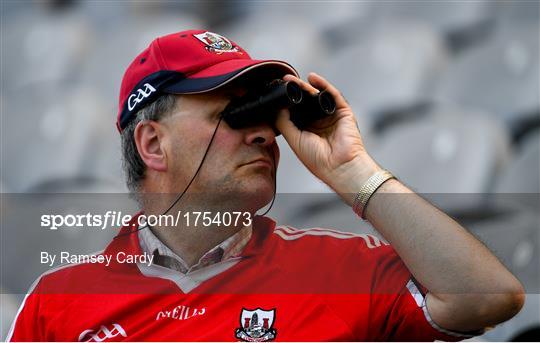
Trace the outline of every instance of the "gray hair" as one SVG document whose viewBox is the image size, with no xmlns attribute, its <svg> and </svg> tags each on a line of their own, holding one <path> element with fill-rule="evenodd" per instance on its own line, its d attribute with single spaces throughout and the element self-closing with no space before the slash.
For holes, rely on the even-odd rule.
<svg viewBox="0 0 540 343">
<path fill-rule="evenodd" d="M 145 120 L 158 121 L 164 118 L 172 113 L 176 106 L 177 96 L 172 94 L 166 94 L 161 96 L 155 101 L 138 111 L 134 119 L 129 122 L 122 132 L 121 136 L 122 166 L 124 171 L 127 187 L 134 197 L 140 202 L 138 195 L 140 191 L 141 181 L 145 178 L 146 166 L 141 158 L 136 145 L 134 135 L 135 129 L 138 123 Z"/>
</svg>

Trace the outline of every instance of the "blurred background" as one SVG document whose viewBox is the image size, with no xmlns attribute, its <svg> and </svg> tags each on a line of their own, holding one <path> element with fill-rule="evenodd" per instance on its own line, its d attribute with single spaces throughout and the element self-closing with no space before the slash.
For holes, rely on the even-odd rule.
<svg viewBox="0 0 540 343">
<path fill-rule="evenodd" d="M 65 246 L 84 252 L 101 250 L 114 233 L 109 231 L 96 235 L 85 232 L 56 232 L 54 236 L 41 234 L 36 221 L 24 221 L 16 195 L 41 194 L 30 206 L 48 205 L 61 213 L 69 208 L 104 208 L 107 202 L 94 197 L 90 206 L 82 199 L 57 202 L 52 193 L 126 193 L 121 169 L 119 136 L 115 127 L 119 87 L 124 70 L 132 60 L 154 37 L 186 29 L 202 28 L 222 34 L 245 48 L 253 58 L 287 60 L 305 77 L 312 70 L 330 79 L 343 93 L 355 111 L 368 150 L 379 163 L 465 225 L 474 234 L 481 238 L 526 286 L 528 295 L 525 307 L 517 317 L 474 340 L 538 340 L 540 327 L 540 235 L 540 58 L 539 1 L 306 1 L 284 2 L 260 1 L 1 1 L 1 194 L 1 275 L 2 299 L 0 336 L 4 337 L 25 291 L 45 267 L 30 259 L 20 268 L 21 248 L 40 250 L 38 243 L 55 250 Z M 278 198 L 270 215 L 282 223 L 300 227 L 319 226 L 354 231 L 371 231 L 366 222 L 359 225 L 354 215 L 327 187 L 305 170 L 280 136 L 281 160 L 278 176 Z"/>
</svg>

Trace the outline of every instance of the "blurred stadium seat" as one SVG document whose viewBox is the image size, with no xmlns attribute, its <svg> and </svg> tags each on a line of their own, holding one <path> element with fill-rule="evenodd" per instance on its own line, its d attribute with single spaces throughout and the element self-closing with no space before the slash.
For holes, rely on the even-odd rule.
<svg viewBox="0 0 540 343">
<path fill-rule="evenodd" d="M 538 22 L 540 18 L 540 1 L 527 1 L 503 0 L 493 2 L 491 9 L 492 9 L 494 17 L 499 21 L 504 21 L 517 24 L 524 21 L 534 22 Z"/>
<path fill-rule="evenodd" d="M 435 193 L 443 198 L 437 200 L 447 202 L 438 204 L 447 210 L 455 210 L 469 207 L 476 208 L 478 199 L 491 187 L 495 177 L 507 163 L 510 157 L 510 144 L 508 135 L 501 123 L 484 113 L 449 107 L 439 107 L 423 118 L 388 129 L 378 140 L 379 145 L 372 151 L 372 155 L 381 165 L 390 170 L 406 184 L 422 194 Z M 465 195 L 471 192 L 479 197 Z M 445 193 L 451 194 L 445 197 Z"/>
<path fill-rule="evenodd" d="M 91 25 L 86 18 L 78 13 L 69 11 L 58 13 L 51 11 L 37 10 L 31 11 L 26 11 L 20 14 L 16 19 L 2 16 L 6 21 L 2 26 L 2 45 L 10 49 L 2 49 L 3 64 L 8 67 L 2 69 L 2 80 L 4 89 L 15 90 L 35 83 L 56 82 L 63 80 L 72 80 L 77 77 L 83 67 L 86 57 L 94 49 L 95 39 Z"/>
<path fill-rule="evenodd" d="M 297 69 L 300 74 L 304 76 L 328 57 L 323 41 L 319 37 L 317 29 L 310 23 L 309 18 L 296 16 L 292 13 L 274 12 L 256 12 L 244 20 L 233 23 L 229 26 L 223 28 L 223 34 L 240 45 L 249 52 L 251 57 L 257 59 L 280 59 L 288 62 Z M 276 6 L 275 10 L 280 9 Z"/>
<path fill-rule="evenodd" d="M 539 48 L 540 41 L 539 36 L 540 28 L 538 22 L 528 23 L 515 23 L 498 26 L 495 34 L 491 39 L 459 56 L 451 64 L 446 72 L 436 93 L 436 99 L 442 102 L 453 103 L 463 106 L 486 110 L 500 117 L 509 122 L 523 115 L 527 115 L 532 111 L 538 111 L 540 90 L 539 81 L 540 65 Z"/>
<path fill-rule="evenodd" d="M 536 212 L 540 207 L 540 130 L 536 130 L 526 136 L 519 146 L 515 147 L 515 151 L 514 156 L 506 168 L 497 179 L 489 203 L 491 211 L 528 208 Z M 540 231 L 540 224 L 537 229 Z"/>
<path fill-rule="evenodd" d="M 373 9 L 375 20 L 383 19 L 410 19 L 425 23 L 443 33 L 449 32 L 474 26 L 479 23 L 488 19 L 490 14 L 490 7 L 493 5 L 488 1 L 440 1 L 434 2 L 407 0 L 409 1 L 381 1 L 376 3 Z"/>
<path fill-rule="evenodd" d="M 395 20 L 395 21 L 380 22 L 371 28 L 369 32 L 363 32 L 359 40 L 349 40 L 348 46 L 334 55 L 331 62 L 327 63 L 324 73 L 332 82 L 338 86 L 359 116 L 366 117 L 367 124 L 372 125 L 375 116 L 380 112 L 412 105 L 424 102 L 430 98 L 433 87 L 437 81 L 437 77 L 446 67 L 448 56 L 443 43 L 438 35 L 427 26 Z"/>
<path fill-rule="evenodd" d="M 0 181 L 0 193 L 9 193 L 10 191 L 10 189 L 3 183 L 5 182 Z"/>
<path fill-rule="evenodd" d="M 495 186 L 495 191 L 499 193 L 540 193 L 540 129 L 528 134 L 517 148 L 514 159 L 498 180 Z"/>
<path fill-rule="evenodd" d="M 477 44 L 490 35 L 493 27 L 494 18 L 492 12 L 493 3 L 488 1 L 438 1 L 434 2 L 424 1 L 383 1 L 375 3 L 373 20 L 378 21 L 382 19 L 392 20 L 401 19 L 407 19 L 422 23 L 431 27 L 441 34 L 450 50 L 454 53 L 458 53 L 465 49 Z"/>
<path fill-rule="evenodd" d="M 88 172 L 82 167 L 89 162 L 92 154 L 96 155 L 101 152 L 95 150 L 92 134 L 99 120 L 102 104 L 99 97 L 90 88 L 79 85 L 69 85 L 53 83 L 45 83 L 26 87 L 4 94 L 5 102 L 3 106 L 4 115 L 2 120 L 5 127 L 3 131 L 3 139 L 11 144 L 9 148 L 3 147 L 2 161 L 4 181 L 12 191 L 19 192 L 24 191 L 34 184 L 51 177 L 80 175 Z"/>
<path fill-rule="evenodd" d="M 284 14 L 291 15 L 297 18 L 304 18 L 309 26 L 315 27 L 322 33 L 340 26 L 353 20 L 359 20 L 370 15 L 374 3 L 369 1 L 353 1 L 341 2 L 337 5 L 332 2 L 311 2 L 307 3 L 297 2 L 279 2 L 266 1 L 262 2 L 258 2 L 242 3 L 239 7 L 243 7 L 247 9 L 246 14 L 250 16 L 266 16 L 273 17 L 278 21 Z M 291 30 L 291 34 L 295 35 L 294 31 Z"/>
</svg>

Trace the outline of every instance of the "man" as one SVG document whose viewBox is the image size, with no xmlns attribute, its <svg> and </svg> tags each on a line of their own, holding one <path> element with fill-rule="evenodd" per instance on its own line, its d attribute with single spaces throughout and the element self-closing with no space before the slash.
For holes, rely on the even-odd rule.
<svg viewBox="0 0 540 343">
<path fill-rule="evenodd" d="M 460 340 L 515 316 L 524 302 L 523 288 L 513 275 L 479 242 L 460 225 L 406 187 L 374 162 L 364 147 L 352 109 L 334 86 L 314 72 L 303 82 L 292 67 L 281 61 L 255 61 L 233 41 L 209 31 L 189 30 L 158 38 L 129 65 L 122 84 L 117 125 L 122 137 L 128 185 L 141 204 L 142 212 L 127 225 L 100 256 L 117 256 L 111 265 L 91 263 L 63 266 L 39 278 L 28 295 L 10 333 L 9 340 L 68 340 L 91 341 L 114 340 L 292 341 L 311 340 Z M 358 235 L 319 228 L 304 230 L 278 226 L 269 218 L 255 215 L 274 195 L 279 152 L 275 138 L 279 131 L 304 165 L 381 233 L 385 240 L 369 235 Z M 289 110 L 280 110 L 276 122 L 265 122 L 234 130 L 220 116 L 231 100 L 275 78 L 297 83 L 312 95 L 324 89 L 336 99 L 336 115 L 315 123 L 302 132 L 289 120 Z M 180 213 L 178 222 L 147 225 L 138 218 Z M 118 255 L 153 256 L 152 263 L 122 263 Z M 195 221 L 196 212 L 208 212 Z"/>
</svg>

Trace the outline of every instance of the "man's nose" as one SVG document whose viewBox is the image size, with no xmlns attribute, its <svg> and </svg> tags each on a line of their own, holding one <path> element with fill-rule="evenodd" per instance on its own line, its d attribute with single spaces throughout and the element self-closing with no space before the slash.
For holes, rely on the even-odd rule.
<svg viewBox="0 0 540 343">
<path fill-rule="evenodd" d="M 244 129 L 246 132 L 245 138 L 246 144 L 250 145 L 255 144 L 262 146 L 268 146 L 274 143 L 276 135 L 274 129 L 268 124 L 262 124 Z"/>
</svg>

